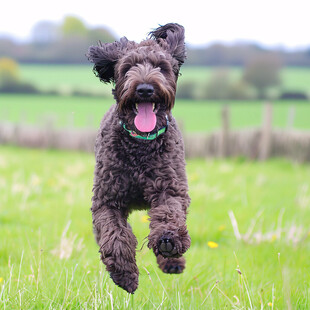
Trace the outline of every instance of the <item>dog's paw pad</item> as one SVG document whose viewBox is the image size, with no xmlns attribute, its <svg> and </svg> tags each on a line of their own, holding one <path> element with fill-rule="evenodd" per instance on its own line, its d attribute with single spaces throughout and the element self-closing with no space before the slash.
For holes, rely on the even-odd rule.
<svg viewBox="0 0 310 310">
<path fill-rule="evenodd" d="M 160 238 L 158 245 L 158 249 L 160 254 L 164 257 L 171 257 L 176 255 L 177 254 L 177 250 L 171 238 L 169 237 L 164 236 Z"/>
<path fill-rule="evenodd" d="M 169 263 L 164 267 L 163 272 L 170 274 L 178 274 L 182 273 L 184 268 L 176 264 L 169 264 Z"/>
</svg>

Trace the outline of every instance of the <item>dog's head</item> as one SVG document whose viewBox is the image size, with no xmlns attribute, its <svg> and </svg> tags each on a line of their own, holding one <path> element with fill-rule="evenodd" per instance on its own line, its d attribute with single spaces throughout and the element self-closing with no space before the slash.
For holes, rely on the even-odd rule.
<svg viewBox="0 0 310 310">
<path fill-rule="evenodd" d="M 160 27 L 150 33 L 149 38 L 138 44 L 124 37 L 113 43 L 101 43 L 97 46 L 91 46 L 87 54 L 90 61 L 94 63 L 94 72 L 102 82 L 109 83 L 115 83 L 114 95 L 117 102 L 120 117 L 130 126 L 134 126 L 140 132 L 151 132 L 162 126 L 165 121 L 165 115 L 171 110 L 174 105 L 176 88 L 176 84 L 181 66 L 184 62 L 186 56 L 184 40 L 184 28 L 180 25 L 171 23 Z"/>
</svg>

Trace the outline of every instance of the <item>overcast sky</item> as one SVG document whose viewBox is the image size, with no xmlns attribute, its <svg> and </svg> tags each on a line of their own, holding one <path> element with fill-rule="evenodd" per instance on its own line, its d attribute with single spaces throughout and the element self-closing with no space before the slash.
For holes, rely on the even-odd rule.
<svg viewBox="0 0 310 310">
<path fill-rule="evenodd" d="M 233 42 L 237 40 L 250 40 L 270 46 L 280 45 L 289 48 L 310 46 L 310 0 L 210 0 L 203 1 L 191 0 L 154 0 L 150 1 L 146 0 L 103 0 L 99 1 L 89 0 L 84 1 L 78 0 L 55 0 L 51 1 L 25 0 L 3 0 L 0 13 L 0 34 L 8 34 L 20 39 L 29 38 L 33 25 L 37 22 L 43 20 L 54 21 L 60 23 L 65 15 L 73 15 L 79 17 L 89 26 L 102 25 L 106 26 L 119 36 L 125 36 L 129 39 L 139 41 L 146 37 L 147 32 L 161 24 L 169 22 L 177 22 L 185 27 L 187 44 L 204 45 L 214 41 Z"/>
</svg>

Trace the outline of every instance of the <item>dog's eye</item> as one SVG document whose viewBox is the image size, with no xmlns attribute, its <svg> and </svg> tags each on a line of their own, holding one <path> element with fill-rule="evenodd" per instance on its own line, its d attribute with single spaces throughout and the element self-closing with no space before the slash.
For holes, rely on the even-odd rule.
<svg viewBox="0 0 310 310">
<path fill-rule="evenodd" d="M 169 64 L 165 62 L 161 62 L 158 66 L 163 74 L 168 73 L 169 73 L 170 69 L 170 68 Z"/>
<path fill-rule="evenodd" d="M 128 63 L 124 63 L 120 68 L 120 72 L 121 76 L 123 76 L 130 70 L 131 66 L 132 65 Z"/>
</svg>

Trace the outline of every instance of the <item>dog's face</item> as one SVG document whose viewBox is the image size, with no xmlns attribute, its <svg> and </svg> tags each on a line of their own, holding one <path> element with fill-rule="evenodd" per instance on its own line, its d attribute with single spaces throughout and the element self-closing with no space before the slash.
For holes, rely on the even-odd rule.
<svg viewBox="0 0 310 310">
<path fill-rule="evenodd" d="M 94 71 L 101 81 L 107 83 L 111 82 L 115 83 L 115 88 L 113 92 L 118 105 L 118 111 L 121 119 L 133 129 L 133 125 L 140 132 L 144 133 L 156 130 L 164 125 L 166 113 L 170 111 L 174 105 L 177 79 L 179 74 L 179 70 L 185 59 L 184 28 L 177 24 L 167 24 L 150 33 L 150 38 L 138 44 L 132 41 L 128 41 L 125 37 L 113 43 L 107 43 L 90 47 L 87 55 L 90 61 L 94 63 Z"/>
</svg>

